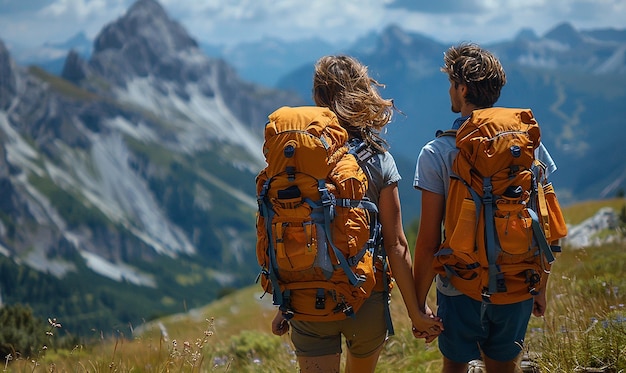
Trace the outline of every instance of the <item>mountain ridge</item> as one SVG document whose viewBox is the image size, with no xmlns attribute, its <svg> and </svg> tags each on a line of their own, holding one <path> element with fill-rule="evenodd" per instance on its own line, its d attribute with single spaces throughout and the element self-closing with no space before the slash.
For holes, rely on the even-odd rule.
<svg viewBox="0 0 626 373">
<path fill-rule="evenodd" d="M 0 140 L 0 189 L 5 197 L 0 205 L 0 265 L 3 269 L 0 291 L 5 302 L 29 302 L 39 315 L 60 314 L 79 335 L 92 329 L 107 330 L 117 324 L 136 323 L 160 313 L 179 311 L 181 307 L 203 305 L 230 288 L 252 283 L 257 271 L 249 255 L 254 249 L 254 212 L 253 183 L 241 183 L 241 179 L 252 180 L 263 163 L 260 136 L 267 113 L 284 104 L 297 105 L 300 101 L 292 95 L 242 81 L 225 61 L 204 56 L 182 26 L 171 20 L 155 0 L 139 0 L 117 20 L 105 26 L 88 61 L 76 52 L 69 52 L 60 78 L 35 67 L 23 68 L 14 63 L 4 45 L 0 42 Z"/>
<path fill-rule="evenodd" d="M 625 131 L 620 123 L 626 112 L 626 108 L 621 104 L 626 98 L 626 59 L 624 55 L 626 44 L 617 32 L 611 36 L 615 39 L 596 40 L 587 33 L 578 33 L 568 24 L 562 24 L 553 30 L 538 38 L 524 37 L 485 46 L 501 59 L 507 74 L 507 81 L 497 106 L 521 107 L 532 109 L 542 128 L 542 139 L 560 168 L 552 177 L 563 203 L 567 204 L 586 199 L 609 197 L 626 188 L 626 159 L 621 152 L 611 152 L 598 163 L 597 152 L 601 149 L 619 149 L 620 137 L 614 135 Z M 441 55 L 449 46 L 426 38 L 422 34 L 409 32 L 393 26 L 383 30 L 376 47 L 363 52 L 356 50 L 349 52 L 364 62 L 375 77 L 385 85 L 382 94 L 392 99 L 402 112 L 387 129 L 386 136 L 394 156 L 407 164 L 400 174 L 412 177 L 417 155 L 422 145 L 432 139 L 436 130 L 448 128 L 456 116 L 450 112 L 446 77 L 439 70 Z M 280 88 L 294 91 L 306 98 L 313 64 L 291 71 L 276 85 Z M 409 200 L 415 193 L 409 184 L 399 185 L 403 201 L 408 200 L 410 207 L 420 203 Z M 581 43 L 583 47 L 571 48 L 564 45 L 569 38 Z"/>
<path fill-rule="evenodd" d="M 124 15 L 104 27 L 90 56 L 69 50 L 60 77 L 40 68 L 19 66 L 0 40 L 0 189 L 5 197 L 0 203 L 0 293 L 6 302 L 29 301 L 40 316 L 61 315 L 79 335 L 93 329 L 104 330 L 205 304 L 234 288 L 251 284 L 258 271 L 254 258 L 254 176 L 264 163 L 261 148 L 263 129 L 269 113 L 279 106 L 309 104 L 312 61 L 284 77 L 276 89 L 242 80 L 235 67 L 220 57 L 211 56 L 153 0 L 138 0 Z M 623 154 L 609 155 L 597 162 L 599 144 L 619 149 L 624 92 L 619 53 L 622 33 L 597 33 L 588 55 L 563 47 L 568 27 L 555 41 L 529 35 L 491 46 L 503 58 L 509 79 L 501 100 L 502 104 L 532 107 L 544 129 L 544 140 L 560 166 L 555 183 L 565 203 L 600 194 L 610 195 L 626 185 Z M 400 184 L 405 219 L 413 220 L 419 210 L 419 194 L 410 187 L 415 159 L 422 144 L 451 122 L 445 76 L 438 71 L 446 45 L 394 25 L 379 35 L 371 35 L 360 41 L 356 50 L 345 50 L 363 60 L 383 84 L 382 95 L 394 98 L 399 110 L 386 134 L 404 180 Z M 573 61 L 557 72 L 551 63 L 564 55 Z M 589 34 L 582 34 L 578 42 L 589 43 Z"/>
</svg>

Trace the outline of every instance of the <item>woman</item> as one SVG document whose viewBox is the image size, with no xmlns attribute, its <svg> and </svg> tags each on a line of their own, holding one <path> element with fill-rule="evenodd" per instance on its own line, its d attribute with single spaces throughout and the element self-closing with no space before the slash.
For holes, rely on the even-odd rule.
<svg viewBox="0 0 626 373">
<path fill-rule="evenodd" d="M 363 165 L 369 185 L 366 196 L 378 206 L 384 244 L 394 276 L 415 329 L 423 330 L 443 328 L 440 320 L 420 312 L 413 282 L 411 256 L 403 229 L 397 182 L 401 179 L 392 155 L 387 151 L 384 140 L 379 136 L 380 132 L 391 120 L 394 108 L 393 100 L 380 97 L 377 88 L 380 84 L 368 75 L 367 67 L 355 59 L 347 56 L 324 56 L 316 63 L 313 85 L 313 97 L 317 106 L 326 107 L 334 112 L 342 125 L 348 132 L 351 140 L 359 139 L 377 153 Z M 292 337 L 301 372 L 340 372 L 341 336 L 345 337 L 348 350 L 346 362 L 346 372 L 374 372 L 377 361 L 387 336 L 387 327 L 384 314 L 386 299 L 383 292 L 374 292 L 354 316 L 340 321 L 314 322 L 292 320 L 288 323 L 279 311 L 272 323 L 272 332 L 277 335 L 283 335 L 292 327 Z"/>
</svg>

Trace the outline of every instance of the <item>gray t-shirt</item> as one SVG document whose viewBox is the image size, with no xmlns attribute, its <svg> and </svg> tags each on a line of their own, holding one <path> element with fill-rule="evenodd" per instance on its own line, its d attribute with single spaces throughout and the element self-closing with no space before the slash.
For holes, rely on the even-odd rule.
<svg viewBox="0 0 626 373">
<path fill-rule="evenodd" d="M 377 153 L 361 164 L 363 169 L 367 176 L 369 186 L 366 195 L 377 207 L 379 204 L 379 198 L 381 190 L 385 187 L 401 180 L 401 176 L 398 171 L 394 158 L 389 151 L 381 154 Z"/>
<path fill-rule="evenodd" d="M 455 137 L 446 135 L 434 139 L 427 143 L 421 150 L 417 160 L 415 174 L 413 184 L 414 188 L 425 190 L 447 197 L 452 171 L 452 164 L 458 152 L 456 146 Z M 558 168 L 546 148 L 541 143 L 535 151 L 535 157 L 546 165 L 546 178 Z M 444 294 L 451 296 L 462 294 L 450 284 L 444 287 L 443 282 L 439 280 L 437 275 L 437 289 Z M 456 120 L 453 128 L 458 128 L 458 124 L 465 120 Z"/>
</svg>

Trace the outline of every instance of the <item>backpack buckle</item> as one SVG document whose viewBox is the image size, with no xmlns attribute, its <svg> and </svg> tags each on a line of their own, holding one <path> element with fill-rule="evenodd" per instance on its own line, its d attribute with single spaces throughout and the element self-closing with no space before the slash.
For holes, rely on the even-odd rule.
<svg viewBox="0 0 626 373">
<path fill-rule="evenodd" d="M 333 195 L 329 192 L 327 188 L 324 188 L 319 190 L 321 198 L 321 203 L 324 207 L 333 205 L 335 204 L 335 200 L 334 195 Z"/>
<path fill-rule="evenodd" d="M 343 305 L 344 307 L 342 311 L 347 317 L 354 317 L 354 310 L 352 306 L 348 304 L 344 303 Z"/>
<path fill-rule="evenodd" d="M 287 320 L 291 320 L 294 316 L 295 314 L 293 310 L 292 309 L 280 308 L 283 318 L 285 318 Z"/>
<path fill-rule="evenodd" d="M 497 274 L 496 279 L 496 292 L 500 293 L 504 293 L 507 292 L 507 288 L 506 283 L 504 276 L 505 275 L 501 272 Z"/>
<path fill-rule="evenodd" d="M 325 301 L 326 299 L 324 290 L 325 289 L 319 288 L 316 295 L 315 302 L 315 309 L 319 309 L 321 310 L 325 309 Z"/>
<path fill-rule="evenodd" d="M 288 180 L 291 182 L 295 181 L 296 168 L 292 166 L 287 166 L 285 169 L 285 171 L 288 177 Z"/>
<path fill-rule="evenodd" d="M 482 293 L 481 291 L 481 296 L 483 300 L 483 302 L 487 303 L 491 303 L 490 296 L 491 298 L 491 295 L 488 290 L 488 288 L 483 288 Z"/>
<path fill-rule="evenodd" d="M 539 274 L 535 271 L 531 269 L 525 271 L 526 277 L 525 283 L 529 283 L 528 290 L 529 288 L 529 293 L 534 296 L 538 295 L 540 292 L 536 289 L 535 285 L 539 283 L 540 283 L 541 279 Z"/>
</svg>

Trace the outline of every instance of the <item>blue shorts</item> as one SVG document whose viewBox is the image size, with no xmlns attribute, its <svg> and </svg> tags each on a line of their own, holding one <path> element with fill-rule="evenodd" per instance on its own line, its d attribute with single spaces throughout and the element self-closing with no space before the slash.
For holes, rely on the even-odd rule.
<svg viewBox="0 0 626 373">
<path fill-rule="evenodd" d="M 496 361 L 509 361 L 518 356 L 523 347 L 523 343 L 534 302 L 532 298 L 518 303 L 503 305 L 487 304 L 473 299 L 465 295 L 447 296 L 437 291 L 438 305 L 437 315 L 442 319 L 445 329 L 438 338 L 439 349 L 444 356 L 452 361 L 462 363 L 481 358 L 481 351 L 489 358 Z"/>
</svg>

